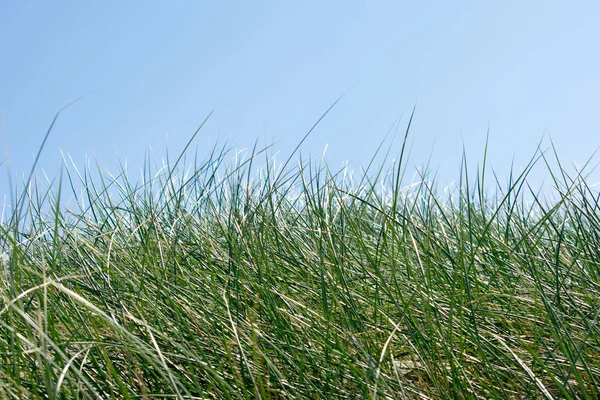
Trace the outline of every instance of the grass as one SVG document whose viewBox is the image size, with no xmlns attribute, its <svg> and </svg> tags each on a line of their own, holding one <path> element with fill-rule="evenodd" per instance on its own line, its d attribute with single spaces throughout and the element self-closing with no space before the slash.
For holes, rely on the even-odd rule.
<svg viewBox="0 0 600 400">
<path fill-rule="evenodd" d="M 473 172 L 463 167 L 455 188 L 440 191 L 428 173 L 408 183 L 404 144 L 394 165 L 372 163 L 361 176 L 298 157 L 277 168 L 267 149 L 236 157 L 225 148 L 216 148 L 204 159 L 186 151 L 173 163 L 158 165 L 147 156 L 141 180 L 130 178 L 124 167 L 114 176 L 100 168 L 79 170 L 70 164 L 56 181 L 44 186 L 31 175 L 0 223 L 1 280 L 0 289 L 0 398 L 46 398 L 51 399 L 124 398 L 232 399 L 329 398 L 433 399 L 452 398 L 600 398 L 600 209 L 598 193 L 587 183 L 583 173 L 569 174 L 554 153 L 538 151 L 523 171 L 512 173 L 506 186 L 483 167 Z M 547 169 L 553 186 L 543 196 L 529 186 L 527 178 L 534 165 Z"/>
</svg>

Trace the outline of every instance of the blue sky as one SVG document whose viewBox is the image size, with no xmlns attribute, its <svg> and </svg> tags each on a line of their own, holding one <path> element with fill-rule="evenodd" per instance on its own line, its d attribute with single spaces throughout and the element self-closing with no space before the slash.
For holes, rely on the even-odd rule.
<svg viewBox="0 0 600 400">
<path fill-rule="evenodd" d="M 417 105 L 412 134 L 412 164 L 424 165 L 430 157 L 444 179 L 454 179 L 464 143 L 470 159 L 481 160 L 487 130 L 490 125 L 490 164 L 502 175 L 508 173 L 513 156 L 519 166 L 532 155 L 544 132 L 552 138 L 564 160 L 582 164 L 600 144 L 599 114 L 600 96 L 600 2 L 524 1 L 301 1 L 219 1 L 2 1 L 0 2 L 0 110 L 3 150 L 8 152 L 13 173 L 27 170 L 53 116 L 64 105 L 90 91 L 94 92 L 62 113 L 39 164 L 52 177 L 61 164 L 60 148 L 82 166 L 86 155 L 115 170 L 117 160 L 127 159 L 135 173 L 149 145 L 160 158 L 167 144 L 172 155 L 181 149 L 205 116 L 216 110 L 196 142 L 200 153 L 207 153 L 214 143 L 228 140 L 235 148 L 250 147 L 256 139 L 288 154 L 317 119 L 341 94 L 351 89 L 302 147 L 303 154 L 320 155 L 325 147 L 332 168 L 348 160 L 356 166 L 366 163 L 397 118 L 405 125 L 413 106 Z M 0 190 L 5 193 L 7 178 L 4 164 L 0 176 Z"/>
</svg>

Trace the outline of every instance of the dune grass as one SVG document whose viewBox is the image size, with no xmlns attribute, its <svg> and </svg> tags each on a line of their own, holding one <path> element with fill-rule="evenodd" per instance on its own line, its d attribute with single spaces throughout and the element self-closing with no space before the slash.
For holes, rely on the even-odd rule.
<svg viewBox="0 0 600 400">
<path fill-rule="evenodd" d="M 371 164 L 361 176 L 298 156 L 277 167 L 267 149 L 236 157 L 224 147 L 214 149 L 205 159 L 185 151 L 176 161 L 158 165 L 149 156 L 140 178 L 131 178 L 124 167 L 114 176 L 101 169 L 67 167 L 57 180 L 45 186 L 33 177 L 5 212 L 0 229 L 2 276 L 0 289 L 0 398 L 94 399 L 99 398 L 262 399 L 315 398 L 589 398 L 600 398 L 600 199 L 582 174 L 568 174 L 563 166 L 551 167 L 555 153 L 538 151 L 524 170 L 513 173 L 504 185 L 491 171 L 463 169 L 453 189 L 439 190 L 428 173 L 409 179 L 404 144 L 396 163 Z M 529 186 L 526 178 L 534 166 L 548 169 L 553 186 L 542 195 Z"/>
</svg>

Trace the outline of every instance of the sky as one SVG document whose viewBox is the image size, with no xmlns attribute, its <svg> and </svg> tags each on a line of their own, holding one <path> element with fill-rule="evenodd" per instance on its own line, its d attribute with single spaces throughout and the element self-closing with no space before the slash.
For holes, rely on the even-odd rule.
<svg viewBox="0 0 600 400">
<path fill-rule="evenodd" d="M 146 149 L 151 148 L 159 159 L 168 151 L 177 155 L 204 119 L 213 112 L 193 145 L 202 157 L 217 143 L 228 143 L 236 149 L 272 144 L 284 159 L 325 111 L 339 98 L 343 96 L 303 145 L 300 152 L 320 158 L 324 151 L 332 169 L 348 162 L 357 169 L 366 164 L 397 120 L 404 130 L 414 107 L 415 114 L 410 134 L 411 164 L 417 168 L 429 162 L 443 180 L 454 180 L 464 146 L 469 160 L 481 161 L 489 129 L 489 165 L 501 176 L 508 175 L 513 159 L 516 167 L 526 164 L 542 138 L 551 138 L 565 163 L 584 164 L 600 144 L 600 51 L 600 1 L 386 1 L 382 0 L 306 1 L 52 1 L 0 0 L 0 128 L 2 139 L 0 194 L 7 193 L 7 164 L 14 177 L 28 170 L 50 123 L 59 109 L 83 95 L 89 94 L 62 112 L 47 142 L 38 167 L 53 178 L 62 166 L 61 152 L 70 155 L 79 168 L 89 158 L 115 172 L 119 162 L 127 161 L 134 174 L 141 166 Z M 400 150 L 400 142 L 384 145 L 395 154 Z"/>
</svg>

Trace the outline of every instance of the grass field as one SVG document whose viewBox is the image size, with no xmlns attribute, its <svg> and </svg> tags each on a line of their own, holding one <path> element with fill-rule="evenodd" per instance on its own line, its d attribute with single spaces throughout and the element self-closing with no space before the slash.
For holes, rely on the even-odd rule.
<svg viewBox="0 0 600 400">
<path fill-rule="evenodd" d="M 502 174 L 507 180 L 496 179 L 492 170 L 462 170 L 451 189 L 439 190 L 429 175 L 414 179 L 401 141 L 396 162 L 373 164 L 360 176 L 295 156 L 281 165 L 274 165 L 267 149 L 236 158 L 225 148 L 217 148 L 205 158 L 186 153 L 159 166 L 148 158 L 141 178 L 128 176 L 124 169 L 114 176 L 97 169 L 67 167 L 56 181 L 45 185 L 32 175 L 28 190 L 17 191 L 12 202 L 18 207 L 5 209 L 0 232 L 1 274 L 0 293 L 0 398 L 94 399 L 99 398 L 259 399 L 306 398 L 438 399 L 449 398 L 600 398 L 600 207 L 598 193 L 581 174 L 566 173 L 552 149 L 536 153 L 525 170 Z M 550 186 L 541 195 L 526 179 L 533 166 L 548 170 Z"/>
</svg>

